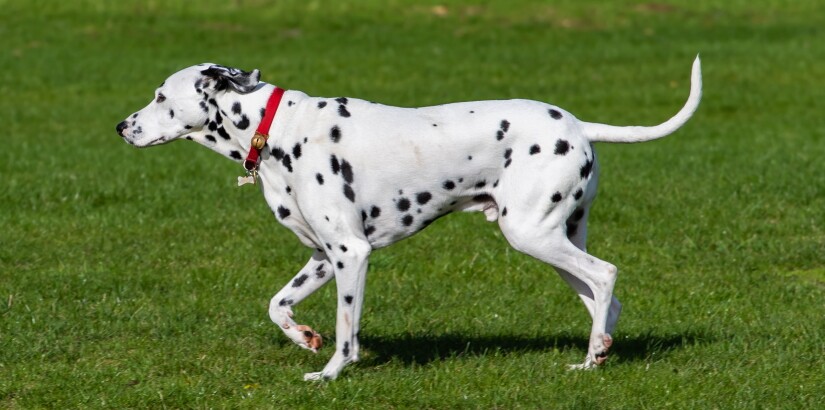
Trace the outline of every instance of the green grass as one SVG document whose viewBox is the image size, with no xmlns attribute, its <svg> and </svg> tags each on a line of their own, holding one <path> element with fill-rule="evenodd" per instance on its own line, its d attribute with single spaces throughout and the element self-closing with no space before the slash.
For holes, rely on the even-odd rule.
<svg viewBox="0 0 825 410">
<path fill-rule="evenodd" d="M 472 5 L 468 2 L 336 1 L 119 1 L 90 0 L 69 2 L 0 0 L 0 126 L 0 408 L 239 408 L 813 408 L 825 401 L 825 217 L 825 99 L 825 8 L 821 2 L 675 0 L 662 3 L 558 1 L 549 5 L 521 0 Z M 621 268 L 616 292 L 625 305 L 609 365 L 593 372 L 568 372 L 564 367 L 585 357 L 589 318 L 575 296 L 549 268 L 510 249 L 495 227 L 478 214 L 452 215 L 411 239 L 373 253 L 361 338 L 365 357 L 333 383 L 304 383 L 302 373 L 322 369 L 332 349 L 313 355 L 294 347 L 266 317 L 268 299 L 301 267 L 310 252 L 274 220 L 257 190 L 232 187 L 240 167 L 188 142 L 140 151 L 127 146 L 113 131 L 118 121 L 148 103 L 153 89 L 174 70 L 205 61 L 262 70 L 265 81 L 322 96 L 348 95 L 407 107 L 476 99 L 530 98 L 558 104 L 585 120 L 617 124 L 655 124 L 671 116 L 685 100 L 691 60 L 697 52 L 703 59 L 705 94 L 697 115 L 674 137 L 632 146 L 598 145 L 603 181 L 591 219 L 589 251 Z M 296 309 L 299 319 L 320 331 L 330 343 L 334 332 L 334 286 L 321 290 Z"/>
</svg>

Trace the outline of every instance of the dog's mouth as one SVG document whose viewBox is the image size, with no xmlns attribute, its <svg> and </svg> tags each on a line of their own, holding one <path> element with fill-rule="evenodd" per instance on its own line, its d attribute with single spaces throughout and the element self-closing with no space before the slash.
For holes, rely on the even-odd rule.
<svg viewBox="0 0 825 410">
<path fill-rule="evenodd" d="M 129 144 L 136 147 L 141 148 L 164 144 L 164 143 L 168 142 L 168 138 L 166 136 L 162 136 L 157 138 L 150 140 L 146 142 L 140 141 L 136 141 L 132 139 L 127 137 L 122 138 Z"/>
</svg>

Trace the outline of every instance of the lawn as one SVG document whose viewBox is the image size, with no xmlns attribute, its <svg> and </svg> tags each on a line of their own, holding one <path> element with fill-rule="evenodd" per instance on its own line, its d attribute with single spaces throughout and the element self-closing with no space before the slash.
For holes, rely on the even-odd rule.
<svg viewBox="0 0 825 410">
<path fill-rule="evenodd" d="M 817 0 L 709 1 L 525 1 L 464 2 L 211 0 L 207 1 L 0 0 L 0 122 L 4 127 L 0 163 L 0 408 L 816 408 L 825 400 L 825 99 L 825 4 Z M 320 370 L 333 352 L 335 287 L 327 286 L 296 308 L 297 317 L 323 334 L 328 345 L 316 356 L 293 346 L 267 317 L 267 303 L 312 254 L 273 218 L 258 189 L 234 187 L 240 166 L 192 143 L 181 142 L 139 151 L 116 136 L 114 125 L 149 102 L 155 88 L 173 71 L 205 61 L 262 71 L 264 81 L 319 96 L 351 96 L 405 107 L 469 100 L 527 98 L 558 104 L 584 120 L 621 125 L 652 125 L 671 117 L 687 98 L 690 64 L 698 52 L 703 60 L 704 98 L 693 120 L 671 137 L 642 145 L 597 145 L 602 168 L 600 192 L 590 219 L 589 252 L 620 267 L 616 293 L 624 305 L 610 360 L 601 370 L 577 372 L 565 368 L 584 359 L 591 320 L 576 296 L 549 267 L 513 250 L 482 214 L 450 215 L 408 240 L 372 254 L 361 335 L 362 361 L 347 368 L 335 382 L 305 383 L 302 373 Z"/>
</svg>

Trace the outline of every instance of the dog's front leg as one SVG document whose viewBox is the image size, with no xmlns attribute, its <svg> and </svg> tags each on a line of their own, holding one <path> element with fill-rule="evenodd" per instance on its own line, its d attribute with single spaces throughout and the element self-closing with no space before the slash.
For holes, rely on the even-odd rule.
<svg viewBox="0 0 825 410">
<path fill-rule="evenodd" d="M 300 347 L 316 352 L 322 345 L 322 337 L 309 326 L 297 324 L 293 319 L 293 313 L 292 308 L 329 281 L 333 276 L 333 270 L 325 253 L 319 250 L 315 252 L 307 264 L 297 273 L 295 277 L 278 292 L 271 300 L 269 307 L 269 314 L 272 321 L 281 328 L 284 334 Z"/>
<path fill-rule="evenodd" d="M 335 379 L 343 368 L 350 362 L 357 361 L 359 347 L 357 339 L 357 334 L 360 329 L 360 316 L 363 304 L 366 275 L 371 247 L 364 239 L 350 239 L 341 242 L 331 247 L 327 254 L 335 272 L 337 288 L 336 349 L 331 359 L 321 372 L 308 373 L 304 375 L 304 380 L 312 380 Z"/>
</svg>

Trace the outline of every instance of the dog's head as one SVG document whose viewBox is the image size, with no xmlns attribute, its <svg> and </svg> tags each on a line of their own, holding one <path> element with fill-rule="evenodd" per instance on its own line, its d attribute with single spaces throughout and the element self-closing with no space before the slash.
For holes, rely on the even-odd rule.
<svg viewBox="0 0 825 410">
<path fill-rule="evenodd" d="M 226 92 L 249 93 L 259 85 L 260 73 L 257 69 L 250 72 L 208 63 L 186 68 L 173 74 L 157 88 L 153 100 L 145 107 L 127 118 L 116 126 L 117 133 L 129 143 L 138 147 L 144 147 L 166 143 L 190 133 L 200 131 L 209 121 L 210 111 L 216 109 L 217 105 L 215 98 L 219 93 Z"/>
</svg>

